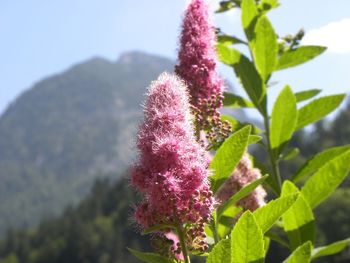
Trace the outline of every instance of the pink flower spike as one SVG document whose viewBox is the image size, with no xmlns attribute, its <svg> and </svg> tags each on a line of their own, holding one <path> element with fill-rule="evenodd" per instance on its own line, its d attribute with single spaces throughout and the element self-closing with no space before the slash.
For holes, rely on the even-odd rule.
<svg viewBox="0 0 350 263">
<path fill-rule="evenodd" d="M 135 210 L 135 220 L 144 228 L 162 224 L 177 226 L 186 224 L 192 226 L 187 229 L 202 229 L 203 224 L 209 220 L 214 200 L 209 189 L 208 178 L 209 174 L 206 151 L 196 140 L 194 136 L 194 129 L 187 89 L 183 81 L 174 75 L 163 73 L 157 80 L 151 83 L 147 93 L 147 99 L 144 109 L 144 122 L 140 125 L 137 144 L 139 152 L 139 159 L 132 170 L 131 181 L 135 188 L 143 194 L 144 200 Z M 192 240 L 187 240 L 189 246 L 194 245 Z M 198 248 L 198 244 L 194 247 Z"/>
<path fill-rule="evenodd" d="M 223 81 L 217 72 L 217 59 L 215 47 L 216 41 L 215 29 L 209 15 L 209 9 L 204 0 L 192 0 L 189 4 L 185 12 L 183 21 L 178 58 L 179 63 L 176 67 L 176 72 L 186 83 L 189 87 L 191 98 L 191 102 L 194 106 L 198 106 L 198 99 L 210 99 L 213 94 L 216 97 L 222 95 L 223 91 Z"/>
<path fill-rule="evenodd" d="M 199 135 L 200 130 L 206 131 L 206 136 L 208 140 L 208 149 L 223 142 L 226 137 L 228 137 L 231 129 L 229 123 L 222 121 L 218 110 L 223 104 L 223 80 L 219 75 L 217 71 L 216 40 L 215 29 L 210 18 L 208 6 L 204 0 L 192 0 L 185 11 L 183 20 L 178 57 L 178 65 L 175 66 L 175 71 L 185 82 L 189 89 L 192 111 L 195 117 L 197 132 L 197 139 L 200 140 Z"/>
</svg>

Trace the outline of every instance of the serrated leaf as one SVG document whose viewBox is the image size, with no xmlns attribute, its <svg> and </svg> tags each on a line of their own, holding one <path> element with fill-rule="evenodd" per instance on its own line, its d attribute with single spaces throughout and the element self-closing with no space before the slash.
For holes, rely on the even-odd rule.
<svg viewBox="0 0 350 263">
<path fill-rule="evenodd" d="M 242 24 L 248 40 L 249 40 L 250 43 L 251 41 L 254 37 L 254 30 L 258 15 L 258 10 L 256 5 L 255 0 L 242 0 L 241 6 L 242 14 Z"/>
<path fill-rule="evenodd" d="M 309 103 L 298 110 L 298 119 L 296 127 L 296 130 L 302 128 L 307 125 L 315 122 L 323 118 L 337 108 L 341 103 L 345 97 L 345 94 L 341 94 L 337 95 L 325 96 L 314 100 Z"/>
<path fill-rule="evenodd" d="M 290 87 L 286 86 L 281 92 L 278 97 L 274 105 L 271 118 L 271 124 L 270 141 L 272 149 L 276 152 L 278 156 L 283 146 L 289 141 L 293 134 L 296 125 L 297 119 L 296 99 Z"/>
<path fill-rule="evenodd" d="M 256 221 L 253 214 L 250 211 L 246 211 L 241 217 L 238 221 L 233 230 L 231 234 L 231 262 L 238 263 L 255 263 L 264 262 L 265 253 L 264 248 L 264 241 L 263 234 Z"/>
<path fill-rule="evenodd" d="M 319 89 L 310 89 L 312 90 L 308 90 L 295 93 L 295 98 L 296 96 L 297 103 L 310 99 L 319 94 L 322 91 Z"/>
<path fill-rule="evenodd" d="M 315 236 L 315 221 L 312 210 L 301 194 L 295 202 L 282 216 L 283 223 L 283 227 L 288 236 L 290 243 L 290 248 L 292 251 L 304 243 L 308 241 L 314 242 Z M 282 196 L 295 193 L 299 193 L 299 189 L 290 181 L 285 181 L 282 188 Z"/>
<path fill-rule="evenodd" d="M 300 46 L 298 48 L 284 52 L 280 58 L 279 58 L 276 70 L 281 70 L 292 67 L 297 66 L 306 62 L 318 56 L 324 52 L 327 48 L 326 47 L 318 46 Z"/>
<path fill-rule="evenodd" d="M 292 195 L 288 195 L 281 197 L 280 197 L 270 202 L 264 206 L 259 208 L 253 213 L 260 228 L 262 229 L 263 233 L 267 232 L 285 212 L 294 204 L 298 196 L 298 194 L 290 194 Z"/>
<path fill-rule="evenodd" d="M 232 173 L 242 157 L 246 149 L 251 128 L 250 126 L 247 126 L 236 132 L 226 139 L 217 152 L 213 158 L 210 167 L 211 170 L 213 170 L 214 174 L 211 178 L 211 190 L 215 193 L 223 183 Z"/>
<path fill-rule="evenodd" d="M 301 246 L 296 249 L 283 263 L 309 263 L 311 260 L 311 254 L 312 246 L 311 242 L 306 242 Z"/>
<path fill-rule="evenodd" d="M 216 244 L 210 253 L 206 261 L 206 263 L 220 263 L 225 262 L 230 263 L 231 253 L 231 247 L 230 240 L 228 239 L 223 239 L 218 243 Z"/>
<path fill-rule="evenodd" d="M 245 186 L 236 193 L 231 197 L 217 209 L 217 217 L 220 218 L 223 213 L 229 208 L 232 206 L 234 206 L 237 202 L 251 193 L 254 189 L 260 185 L 266 180 L 269 175 L 264 175 L 264 176 L 260 178 Z"/>
<path fill-rule="evenodd" d="M 250 101 L 240 96 L 230 93 L 225 92 L 224 94 L 224 98 L 223 105 L 226 107 L 238 108 L 243 107 L 251 108 L 254 107 L 254 104 Z"/>
<path fill-rule="evenodd" d="M 277 61 L 278 45 L 277 40 L 277 36 L 272 25 L 266 16 L 263 16 L 259 18 L 257 23 L 255 27 L 255 39 L 252 51 L 253 51 L 253 54 L 257 68 L 264 81 L 266 81 L 274 70 Z"/>
<path fill-rule="evenodd" d="M 350 238 L 348 238 L 343 240 L 335 242 L 329 245 L 317 248 L 315 248 L 312 252 L 312 259 L 315 259 L 320 257 L 332 255 L 340 252 L 344 249 L 349 246 L 350 242 Z"/>
<path fill-rule="evenodd" d="M 301 192 L 312 209 L 323 201 L 339 186 L 348 173 L 350 168 L 350 150 L 349 150 L 328 162 L 317 171 L 314 175 L 310 177 L 302 188 Z"/>
<path fill-rule="evenodd" d="M 304 177 L 309 175 L 315 172 L 329 161 L 337 157 L 350 149 L 350 145 L 348 145 L 344 146 L 334 147 L 326 150 L 314 156 L 308 160 L 303 165 L 296 173 L 292 178 L 292 182 L 297 182 L 304 178 Z"/>
<path fill-rule="evenodd" d="M 234 48 L 230 48 L 224 45 L 219 44 L 217 47 L 218 54 L 221 61 L 226 64 L 232 66 L 237 76 L 240 80 L 251 101 L 260 112 L 262 112 L 266 105 L 266 88 L 262 80 L 253 63 L 249 59 Z"/>
<path fill-rule="evenodd" d="M 176 263 L 176 261 L 167 258 L 155 253 L 143 252 L 138 251 L 130 248 L 127 249 L 135 256 L 135 257 L 144 262 L 151 263 Z"/>
</svg>

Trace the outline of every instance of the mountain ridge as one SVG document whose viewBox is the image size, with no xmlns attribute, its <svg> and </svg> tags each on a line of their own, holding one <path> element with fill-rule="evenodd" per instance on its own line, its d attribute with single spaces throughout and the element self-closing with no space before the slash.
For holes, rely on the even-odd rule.
<svg viewBox="0 0 350 263">
<path fill-rule="evenodd" d="M 43 217 L 58 215 L 67 204 L 78 202 L 89 190 L 92 183 L 97 177 L 126 169 L 134 153 L 131 147 L 136 126 L 142 115 L 141 104 L 147 85 L 163 71 L 172 71 L 174 63 L 168 59 L 135 51 L 122 54 L 115 62 L 99 57 L 95 57 L 72 66 L 62 72 L 41 80 L 20 95 L 5 111 L 0 118 L 0 197 L 3 201 L 0 205 L 0 233 L 9 227 L 22 227 L 34 225 Z"/>
</svg>

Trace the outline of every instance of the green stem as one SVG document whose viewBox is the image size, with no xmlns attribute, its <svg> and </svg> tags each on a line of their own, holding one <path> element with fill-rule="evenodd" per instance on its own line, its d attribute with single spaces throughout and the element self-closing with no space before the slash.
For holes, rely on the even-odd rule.
<svg viewBox="0 0 350 263">
<path fill-rule="evenodd" d="M 216 211 L 214 216 L 215 218 L 213 223 L 212 221 L 212 229 L 214 236 L 214 241 L 216 245 L 219 241 L 219 238 L 217 230 L 218 230 L 218 223 L 217 223 L 219 219 L 218 217 L 217 219 L 217 216 Z"/>
<path fill-rule="evenodd" d="M 273 150 L 271 146 L 270 136 L 270 132 L 269 119 L 267 114 L 265 115 L 264 116 L 264 124 L 266 133 L 267 145 L 267 150 L 269 155 L 271 167 L 272 169 L 272 174 L 273 178 L 276 183 L 278 188 L 278 193 L 276 194 L 280 195 L 281 191 L 281 187 L 282 185 L 280 173 L 279 168 L 278 159 L 275 159 L 275 154 L 274 156 Z"/>
<path fill-rule="evenodd" d="M 179 224 L 176 228 L 179 239 L 180 240 L 181 250 L 183 254 L 184 260 L 185 263 L 190 263 L 190 259 L 188 251 L 185 240 L 184 231 L 183 226 Z"/>
</svg>

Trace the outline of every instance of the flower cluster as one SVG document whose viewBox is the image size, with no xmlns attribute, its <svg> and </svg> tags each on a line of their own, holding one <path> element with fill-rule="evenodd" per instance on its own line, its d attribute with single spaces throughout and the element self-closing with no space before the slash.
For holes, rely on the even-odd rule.
<svg viewBox="0 0 350 263">
<path fill-rule="evenodd" d="M 191 102 L 198 129 L 206 132 L 210 144 L 214 145 L 223 141 L 228 135 L 230 131 L 230 126 L 228 122 L 222 122 L 217 108 L 222 107 L 223 99 L 223 81 L 217 72 L 217 60 L 215 47 L 216 41 L 215 30 L 210 19 L 208 7 L 204 0 L 192 0 L 185 11 L 182 28 L 178 58 L 179 63 L 175 68 L 176 73 L 185 81 L 189 88 L 189 92 L 191 97 Z"/>
<path fill-rule="evenodd" d="M 138 223 L 145 229 L 155 225 L 164 224 L 174 226 L 185 225 L 187 242 L 190 249 L 206 250 L 204 230 L 204 223 L 208 221 L 213 207 L 213 198 L 208 183 L 208 163 L 205 151 L 194 137 L 194 130 L 187 89 L 184 83 L 176 76 L 163 73 L 158 79 L 152 83 L 148 91 L 144 112 L 145 119 L 139 130 L 138 137 L 139 161 L 134 167 L 132 173 L 132 185 L 144 195 L 144 200 L 136 207 L 135 216 Z"/>
<path fill-rule="evenodd" d="M 259 169 L 253 167 L 252 163 L 247 153 L 244 153 L 243 157 L 231 176 L 224 184 L 219 190 L 216 195 L 217 199 L 221 202 L 225 202 L 233 195 L 245 186 L 250 183 L 262 177 Z M 239 201 L 238 201 L 237 205 L 241 207 L 245 210 L 255 211 L 258 208 L 265 205 L 266 192 L 262 186 L 258 186 L 256 189 L 247 196 Z"/>
</svg>

